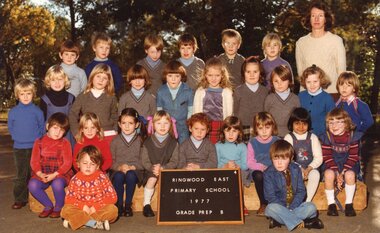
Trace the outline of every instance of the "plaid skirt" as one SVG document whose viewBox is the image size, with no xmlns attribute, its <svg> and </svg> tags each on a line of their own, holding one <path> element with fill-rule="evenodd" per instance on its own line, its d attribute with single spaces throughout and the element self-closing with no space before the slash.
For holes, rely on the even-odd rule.
<svg viewBox="0 0 380 233">
<path fill-rule="evenodd" d="M 208 134 L 208 136 L 210 140 L 213 144 L 215 144 L 219 141 L 220 137 L 221 131 L 220 131 L 223 124 L 223 121 L 211 121 L 211 128 Z"/>
</svg>

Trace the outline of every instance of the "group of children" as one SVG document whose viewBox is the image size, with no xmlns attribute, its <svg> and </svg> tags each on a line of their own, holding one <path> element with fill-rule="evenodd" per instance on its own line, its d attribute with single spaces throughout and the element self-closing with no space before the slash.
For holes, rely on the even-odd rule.
<svg viewBox="0 0 380 233">
<path fill-rule="evenodd" d="M 314 65 L 305 70 L 300 79 L 301 84 L 306 90 L 296 95 L 291 91 L 294 80 L 290 65 L 280 57 L 281 41 L 277 34 L 270 33 L 263 39 L 264 61 L 252 56 L 246 59 L 237 53 L 241 43 L 241 36 L 236 30 L 227 29 L 222 32 L 222 47 L 226 51 L 217 58 L 211 58 L 205 63 L 194 55 L 197 48 L 196 38 L 186 33 L 179 38 L 180 58 L 164 64 L 160 58 L 164 41 L 158 36 L 145 37 L 144 48 L 147 56 L 128 70 L 126 80 L 128 91 L 117 98 L 115 94 L 122 90 L 122 73 L 108 57 L 112 41 L 104 32 L 93 35 L 92 43 L 96 58 L 86 68 L 86 74 L 74 64 L 79 56 L 79 48 L 69 40 L 63 43 L 59 53 L 63 63 L 49 68 L 44 81 L 46 92 L 41 98 L 40 109 L 31 102 L 37 91 L 32 81 L 24 79 L 15 85 L 15 95 L 19 102 L 8 114 L 8 127 L 14 141 L 14 155 L 17 171 L 14 190 L 15 202 L 12 209 L 21 209 L 28 201 L 28 191 L 45 206 L 39 217 L 65 218 L 63 226 L 75 229 L 85 226 L 109 230 L 109 224 L 121 216 L 133 216 L 132 206 L 133 196 L 136 186 L 144 186 L 143 215 L 147 217 L 155 216 L 150 203 L 160 171 L 164 169 L 241 168 L 243 183 L 248 187 L 253 179 L 260 201 L 260 207 L 256 214 L 271 217 L 270 228 L 285 224 L 289 230 L 303 226 L 309 228 L 323 228 L 323 223 L 317 218 L 316 209 L 311 201 L 319 185 L 321 171 L 323 172 L 328 203 L 328 215 L 338 216 L 334 196 L 334 188 L 346 190 L 345 216 L 356 216 L 352 204 L 355 188 L 356 177 L 360 174 L 360 136 L 374 123 L 368 106 L 356 96 L 359 89 L 358 77 L 352 72 L 343 72 L 340 76 L 336 87 L 340 94 L 339 100 L 335 103 L 331 96 L 323 90 L 329 83 L 322 69 Z M 52 203 L 44 190 L 52 186 L 56 202 Z M 305 190 L 304 179 L 308 183 Z"/>
</svg>

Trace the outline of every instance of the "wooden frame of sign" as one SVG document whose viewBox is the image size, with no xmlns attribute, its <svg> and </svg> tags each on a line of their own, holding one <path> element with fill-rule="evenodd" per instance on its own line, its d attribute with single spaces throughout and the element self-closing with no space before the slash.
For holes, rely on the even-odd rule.
<svg viewBox="0 0 380 233">
<path fill-rule="evenodd" d="M 168 170 L 162 170 L 159 177 L 158 194 L 158 204 L 157 225 L 176 225 L 199 224 L 244 224 L 242 190 L 241 174 L 239 169 L 201 169 L 192 171 L 181 169 L 172 169 Z"/>
</svg>

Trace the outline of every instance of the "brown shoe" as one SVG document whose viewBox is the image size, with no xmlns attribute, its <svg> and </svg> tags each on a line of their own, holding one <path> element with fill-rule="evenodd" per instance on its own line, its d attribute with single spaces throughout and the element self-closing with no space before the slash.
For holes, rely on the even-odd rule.
<svg viewBox="0 0 380 233">
<path fill-rule="evenodd" d="M 46 218 L 47 217 L 53 212 L 53 208 L 46 210 L 44 210 L 37 216 L 41 218 Z"/>
<path fill-rule="evenodd" d="M 16 202 L 10 207 L 13 209 L 20 209 L 26 205 L 28 203 L 26 202 Z"/>
<path fill-rule="evenodd" d="M 60 211 L 54 211 L 48 216 L 51 218 L 59 218 L 60 216 L 60 212 L 62 211 L 58 210 Z"/>
<path fill-rule="evenodd" d="M 260 205 L 260 208 L 257 210 L 256 215 L 259 216 L 265 216 L 265 211 L 266 205 Z"/>
</svg>

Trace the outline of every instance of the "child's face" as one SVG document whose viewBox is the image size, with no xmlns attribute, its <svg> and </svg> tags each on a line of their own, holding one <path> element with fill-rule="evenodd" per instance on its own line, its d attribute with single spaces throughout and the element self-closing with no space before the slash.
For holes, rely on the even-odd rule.
<svg viewBox="0 0 380 233">
<path fill-rule="evenodd" d="M 93 88 L 97 90 L 104 90 L 106 86 L 107 86 L 109 82 L 108 75 L 104 73 L 99 73 L 95 75 L 93 79 Z"/>
<path fill-rule="evenodd" d="M 167 83 L 171 89 L 174 89 L 178 87 L 181 82 L 181 74 L 173 73 L 168 73 L 166 77 Z"/>
<path fill-rule="evenodd" d="M 312 29 L 323 29 L 324 31 L 325 24 L 326 22 L 325 13 L 323 10 L 316 8 L 312 8 L 310 13 L 311 13 L 310 17 L 310 21 Z"/>
<path fill-rule="evenodd" d="M 280 46 L 278 42 L 274 40 L 271 40 L 264 48 L 264 52 L 266 56 L 269 60 L 273 60 L 277 58 L 279 56 L 280 52 Z"/>
<path fill-rule="evenodd" d="M 283 81 L 278 75 L 274 75 L 273 80 L 273 84 L 275 91 L 279 92 L 280 93 L 285 92 L 289 87 L 289 80 L 287 80 Z"/>
<path fill-rule="evenodd" d="M 48 137 L 54 139 L 52 140 L 57 140 L 63 137 L 63 136 L 65 132 L 65 130 L 59 126 L 58 125 L 54 125 L 50 127 L 49 126 L 48 124 L 47 126 L 47 130 L 48 128 L 47 135 Z"/>
<path fill-rule="evenodd" d="M 229 128 L 231 129 L 226 129 L 223 131 L 225 136 L 225 138 L 228 142 L 235 143 L 238 138 L 239 134 L 239 130 L 238 130 L 234 128 Z"/>
<path fill-rule="evenodd" d="M 257 133 L 260 138 L 264 140 L 265 140 L 271 137 L 272 135 L 273 127 L 270 125 L 261 125 L 257 126 Z"/>
<path fill-rule="evenodd" d="M 109 56 L 110 50 L 110 44 L 105 41 L 98 41 L 93 48 L 93 50 L 95 53 L 96 58 L 103 59 L 107 58 Z"/>
<path fill-rule="evenodd" d="M 154 128 L 155 132 L 156 132 L 160 135 L 165 135 L 169 132 L 171 124 L 171 123 L 166 117 L 162 117 L 162 118 L 154 122 Z"/>
<path fill-rule="evenodd" d="M 133 117 L 129 116 L 125 116 L 121 118 L 121 122 L 118 123 L 119 126 L 124 134 L 129 135 L 133 134 L 138 127 L 139 125 L 135 120 Z"/>
<path fill-rule="evenodd" d="M 187 59 L 191 58 L 194 54 L 194 49 L 192 45 L 181 45 L 179 50 L 180 52 L 181 59 L 182 58 Z"/>
<path fill-rule="evenodd" d="M 274 166 L 277 171 L 281 172 L 285 171 L 288 167 L 290 162 L 290 159 L 288 158 L 282 158 L 276 157 L 278 158 L 273 158 L 272 162 Z"/>
<path fill-rule="evenodd" d="M 137 78 L 139 79 L 135 79 L 131 81 L 130 82 L 131 85 L 134 89 L 139 90 L 140 90 L 145 87 L 145 79 L 143 79 Z"/>
<path fill-rule="evenodd" d="M 260 76 L 260 72 L 259 65 L 255 63 L 248 63 L 246 66 L 244 74 L 245 78 L 245 82 L 251 85 L 258 83 Z"/>
<path fill-rule="evenodd" d="M 72 52 L 66 51 L 62 53 L 59 53 L 59 57 L 61 58 L 63 63 L 67 65 L 71 65 L 74 64 L 79 57 L 75 52 Z"/>
<path fill-rule="evenodd" d="M 98 130 L 95 126 L 91 120 L 87 120 L 84 125 L 83 128 L 83 134 L 86 138 L 91 139 L 95 137 L 98 132 Z"/>
<path fill-rule="evenodd" d="M 208 131 L 207 126 L 199 122 L 195 122 L 190 128 L 189 126 L 189 131 L 190 131 L 192 136 L 197 140 L 199 141 L 204 139 Z"/>
<path fill-rule="evenodd" d="M 84 154 L 82 158 L 78 163 L 79 170 L 85 175 L 92 175 L 95 171 L 99 169 L 99 165 L 98 165 L 92 161 L 91 160 L 88 154 Z"/>
<path fill-rule="evenodd" d="M 344 84 L 338 85 L 339 92 L 341 97 L 346 98 L 347 98 L 353 95 L 355 92 L 354 86 L 350 84 L 347 81 L 345 82 L 342 83 Z"/>
<path fill-rule="evenodd" d="M 343 119 L 338 119 L 334 118 L 328 121 L 328 129 L 332 134 L 336 136 L 343 135 L 344 132 L 346 127 L 345 122 Z"/>
<path fill-rule="evenodd" d="M 50 81 L 50 88 L 54 91 L 60 91 L 64 89 L 65 87 L 65 81 L 64 77 L 57 75 L 53 77 L 52 77 Z"/>
<path fill-rule="evenodd" d="M 307 77 L 305 81 L 306 89 L 311 93 L 316 93 L 320 88 L 321 87 L 320 82 L 319 73 L 315 74 L 312 74 Z"/>
<path fill-rule="evenodd" d="M 237 52 L 240 47 L 240 43 L 238 39 L 234 37 L 227 37 L 224 39 L 224 43 L 223 41 L 222 46 L 226 54 L 230 57 L 234 57 L 237 53 Z"/>
<path fill-rule="evenodd" d="M 153 46 L 152 45 L 149 49 L 145 50 L 146 53 L 148 57 L 149 57 L 154 61 L 158 61 L 156 60 L 160 59 L 161 54 L 161 50 L 157 50 L 157 48 Z"/>
<path fill-rule="evenodd" d="M 222 72 L 220 68 L 218 67 L 209 67 L 206 74 L 205 75 L 210 88 L 219 88 L 222 78 Z"/>
<path fill-rule="evenodd" d="M 308 124 L 306 122 L 300 121 L 294 121 L 293 124 L 293 131 L 297 134 L 301 135 L 305 134 L 308 130 Z"/>
<path fill-rule="evenodd" d="M 33 99 L 33 94 L 32 90 L 28 90 L 24 89 L 26 90 L 20 90 L 18 94 L 18 98 L 21 103 L 25 105 L 30 104 Z"/>
</svg>

